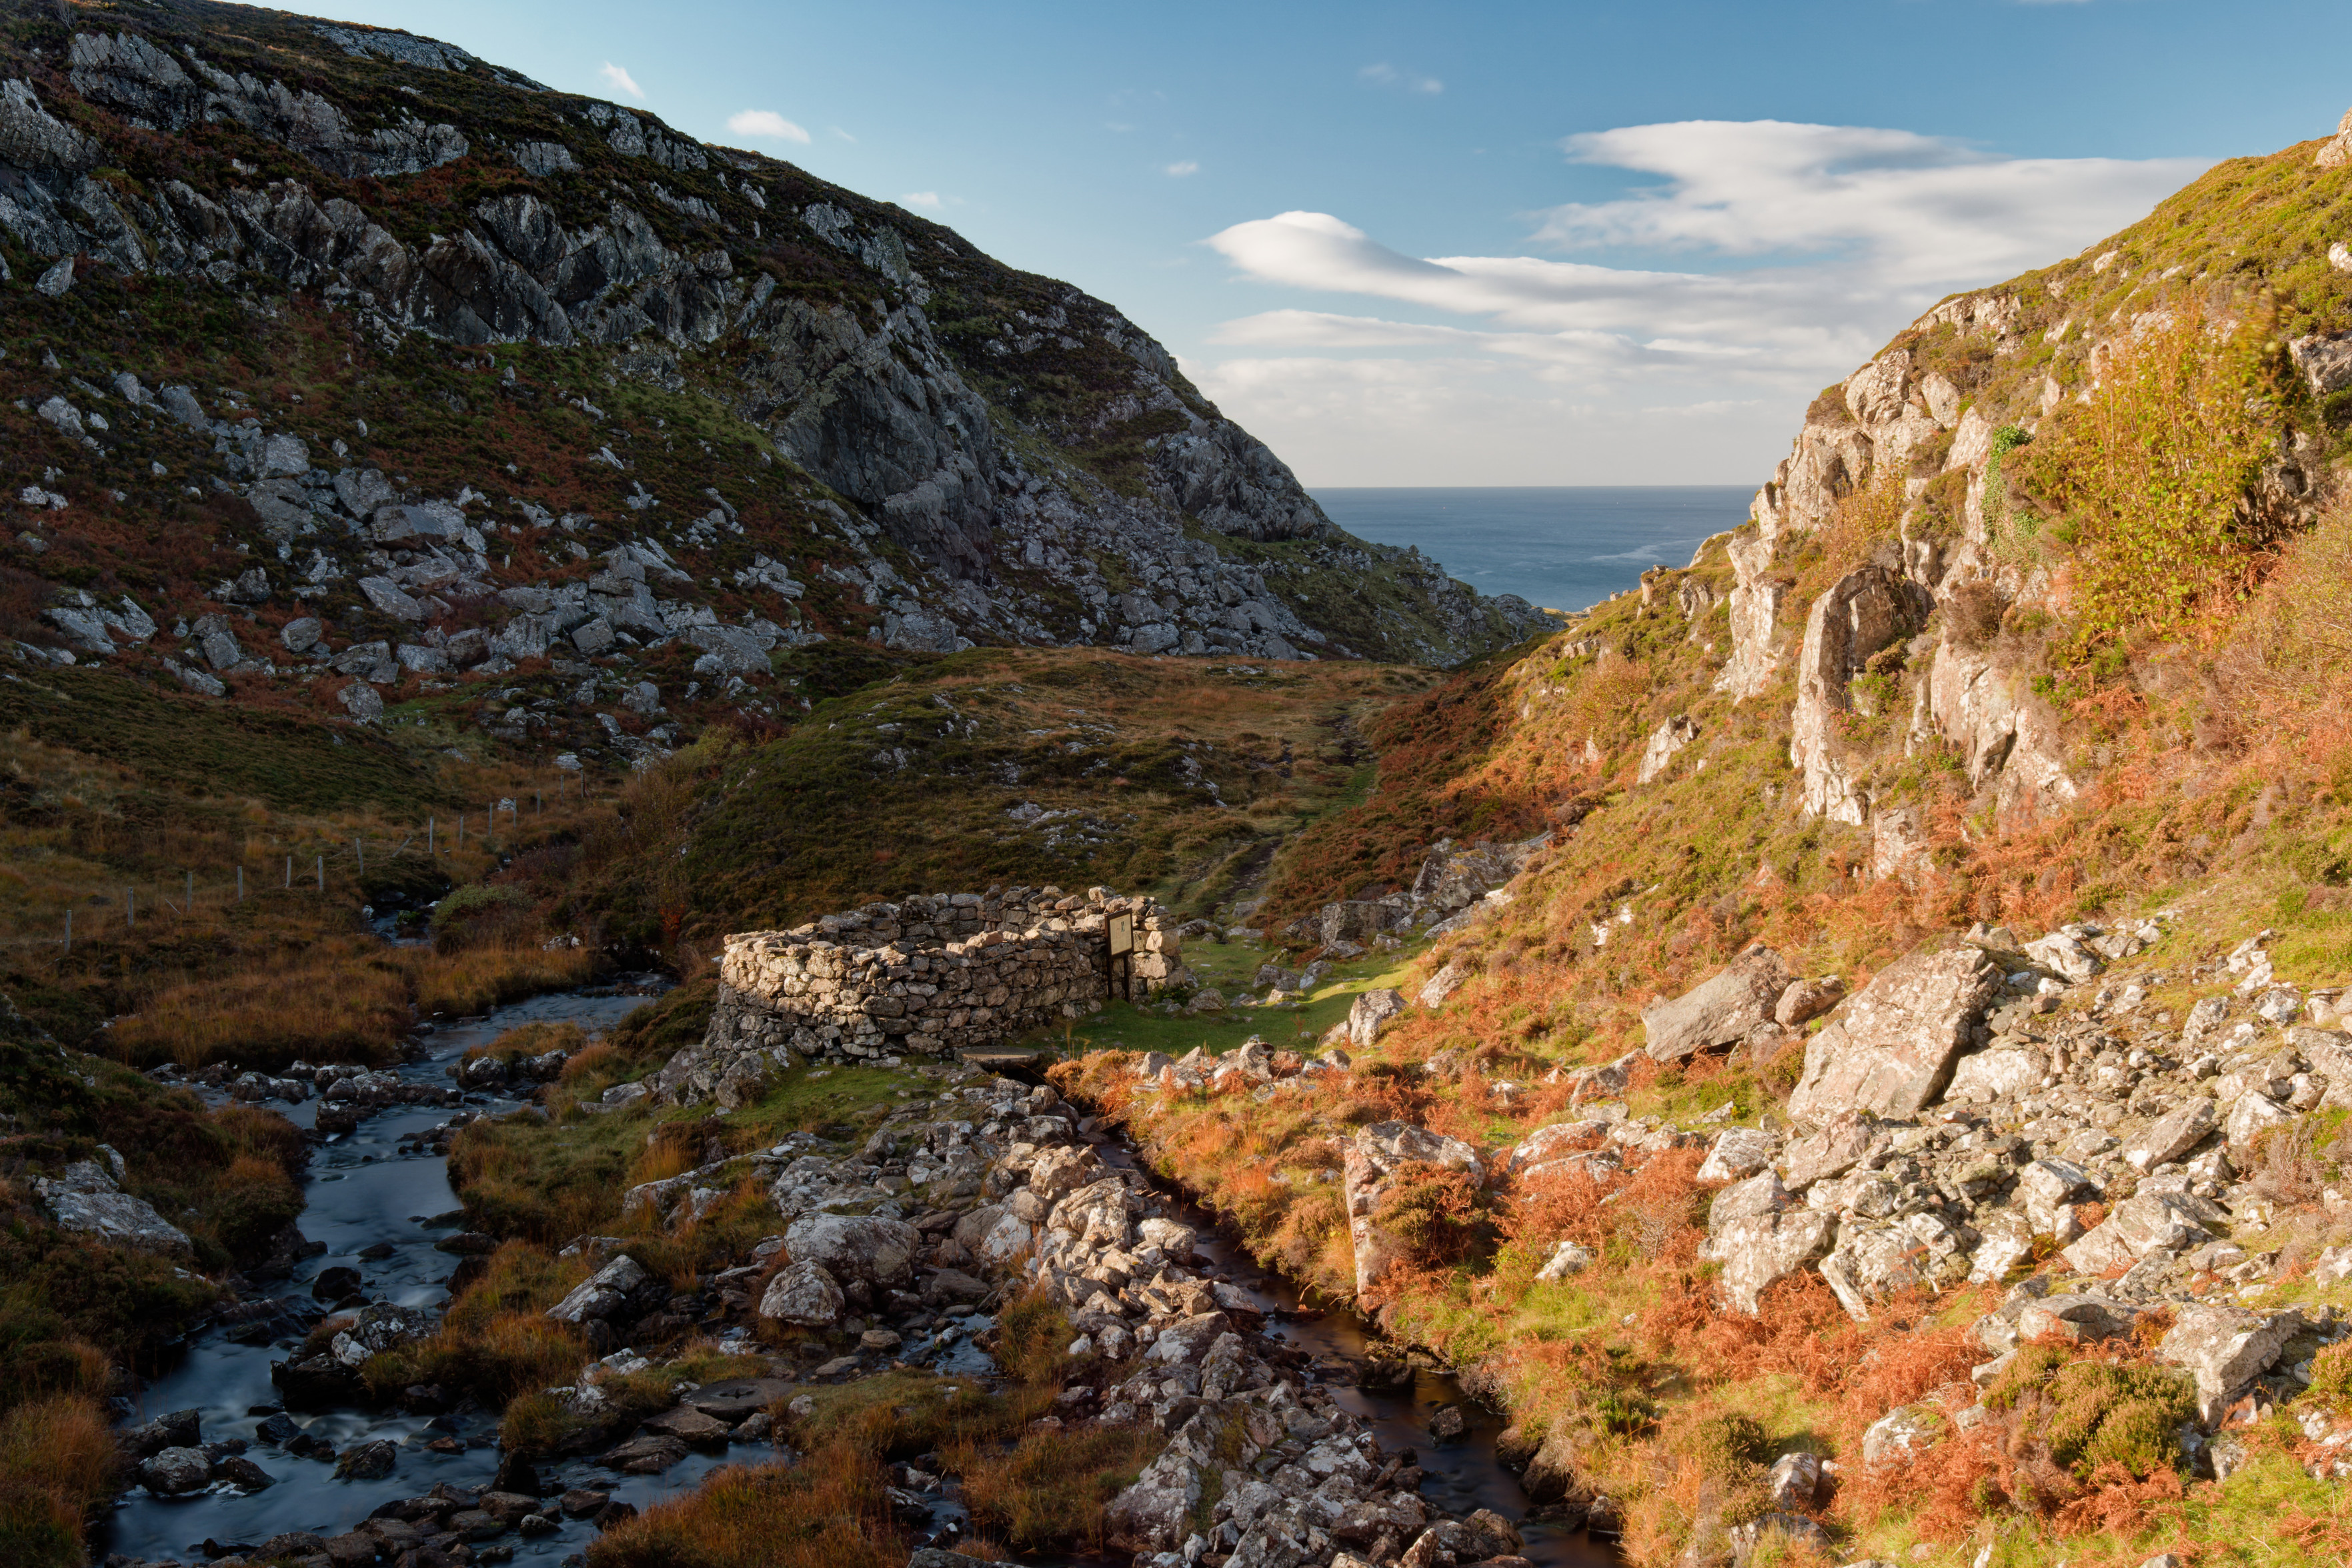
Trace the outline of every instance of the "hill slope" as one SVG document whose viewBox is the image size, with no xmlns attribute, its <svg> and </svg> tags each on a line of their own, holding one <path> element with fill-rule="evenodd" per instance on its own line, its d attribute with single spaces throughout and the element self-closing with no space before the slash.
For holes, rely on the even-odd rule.
<svg viewBox="0 0 2352 1568">
<path fill-rule="evenodd" d="M 771 655 L 830 636 L 943 653 L 981 643 L 1449 664 L 1523 637 L 1543 622 L 1521 601 L 1483 600 L 1416 553 L 1368 545 L 1336 529 L 1278 459 L 1197 393 L 1158 344 L 1098 299 L 993 262 L 948 230 L 755 154 L 697 145 L 641 112 L 546 89 L 432 39 L 184 0 L 100 15 L 19 1 L 0 7 L 0 282 L 14 329 L 0 375 L 12 538 L 0 550 L 0 632 L 28 657 L 110 658 L 171 675 L 197 692 L 377 716 L 383 701 L 419 696 L 532 748 L 642 756 L 722 712 L 789 720 L 801 705 L 769 681 Z"/>
</svg>

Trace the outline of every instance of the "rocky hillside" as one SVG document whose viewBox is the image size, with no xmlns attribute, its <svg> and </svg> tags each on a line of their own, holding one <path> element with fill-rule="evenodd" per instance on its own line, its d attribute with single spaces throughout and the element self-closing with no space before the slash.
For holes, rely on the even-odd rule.
<svg viewBox="0 0 2352 1568">
<path fill-rule="evenodd" d="M 723 712 L 790 719 L 801 706 L 770 678 L 772 656 L 830 637 L 937 653 L 985 643 L 1450 664 L 1525 637 L 1542 619 L 1520 601 L 1481 599 L 1418 554 L 1365 544 L 1334 528 L 1281 462 L 1198 394 L 1162 348 L 1100 300 L 997 264 L 947 230 L 760 155 L 693 143 L 642 112 L 547 89 L 438 41 L 254 9 L 176 1 L 104 15 L 25 2 L 0 8 L 0 279 L 14 328 L 0 370 L 0 423 L 13 455 L 0 622 L 19 664 L 110 662 L 218 697 L 308 705 L 373 720 L 405 698 L 540 748 L 642 755 Z"/>
<path fill-rule="evenodd" d="M 2345 1144 L 2352 758 L 2341 720 L 2352 524 L 2341 486 L 2352 389 L 2352 174 L 2342 137 L 2225 164 L 2082 256 L 1938 306 L 1818 401 L 1749 521 L 1519 656 L 1493 658 L 1370 722 L 1381 777 L 1363 803 L 1308 829 L 1275 879 L 1265 925 L 1306 957 L 1372 929 L 1412 956 L 1365 993 L 1322 1057 L 1345 1071 L 1269 1080 L 1218 1060 L 1102 1052 L 1063 1075 L 1283 1266 L 1476 1374 L 1514 1416 L 1528 1500 L 1559 1519 L 1605 1521 L 1638 1563 L 1885 1561 L 1968 1563 L 2331 1561 L 2344 1552 L 2352 1152 Z M 1403 890 L 1443 838 L 1517 861 L 1509 881 L 1444 919 Z"/>
</svg>

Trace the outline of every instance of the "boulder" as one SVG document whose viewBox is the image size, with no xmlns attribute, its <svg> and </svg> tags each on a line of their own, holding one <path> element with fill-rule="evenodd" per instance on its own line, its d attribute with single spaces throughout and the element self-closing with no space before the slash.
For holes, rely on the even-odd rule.
<svg viewBox="0 0 2352 1568">
<path fill-rule="evenodd" d="M 120 1190 L 113 1174 L 97 1162 L 86 1160 L 70 1164 L 59 1178 L 35 1178 L 30 1185 L 59 1228 L 90 1237 L 102 1243 L 183 1261 L 193 1260 L 194 1245 L 185 1233 L 169 1223 L 145 1200 Z"/>
<path fill-rule="evenodd" d="M 823 1265 L 809 1261 L 796 1261 L 772 1276 L 759 1303 L 758 1315 L 764 1319 L 803 1327 L 830 1327 L 841 1318 L 846 1300 L 835 1279 Z"/>
<path fill-rule="evenodd" d="M 1808 1041 L 1803 1075 L 1788 1105 L 1792 1118 L 1818 1125 L 1842 1112 L 1868 1111 L 1885 1117 L 1910 1118 L 1935 1102 L 1949 1082 L 1957 1059 L 2002 984 L 2003 976 L 1992 960 L 1972 946 L 1939 953 L 1914 952 L 1890 965 L 1838 1008 L 1830 1023 Z"/>
<path fill-rule="evenodd" d="M 1378 1123 L 1359 1129 L 1345 1151 L 1343 1186 L 1353 1242 L 1357 1291 L 1368 1293 L 1386 1273 L 1402 1250 L 1401 1243 L 1379 1225 L 1375 1216 L 1397 1173 L 1410 1165 L 1429 1165 L 1466 1173 L 1474 1182 L 1483 1182 L 1484 1172 L 1475 1149 L 1465 1143 L 1401 1122 Z"/>
<path fill-rule="evenodd" d="M 2155 1122 L 2125 1149 L 2123 1158 L 2136 1169 L 2146 1171 L 2176 1160 L 2203 1141 L 2216 1124 L 2218 1114 L 2215 1101 L 2200 1096 L 2193 1098 Z"/>
<path fill-rule="evenodd" d="M 1846 986 L 1841 977 L 1833 976 L 1816 979 L 1795 979 L 1790 981 L 1774 1003 L 1772 1019 L 1784 1028 L 1793 1030 L 1829 1010 L 1843 998 Z"/>
<path fill-rule="evenodd" d="M 1873 1468 L 1906 1458 L 1934 1445 L 1945 1434 L 1946 1423 L 1940 1413 L 1927 1405 L 1911 1405 L 1894 1409 L 1866 1428 L 1863 1441 L 1864 1465 Z"/>
<path fill-rule="evenodd" d="M 795 1261 L 821 1263 L 837 1281 L 859 1281 L 884 1287 L 905 1285 L 912 1280 L 914 1261 L 923 1247 L 920 1233 L 910 1224 L 877 1217 L 811 1214 L 793 1222 L 784 1234 L 787 1251 Z"/>
<path fill-rule="evenodd" d="M 691 1447 L 719 1448 L 726 1446 L 730 1431 L 730 1427 L 691 1405 L 681 1405 L 646 1419 L 643 1425 L 646 1430 L 675 1437 Z"/>
<path fill-rule="evenodd" d="M 1563 1239 L 1557 1246 L 1551 1257 L 1536 1274 L 1537 1281 L 1550 1283 L 1559 1283 L 1590 1267 L 1598 1258 L 1593 1250 L 1572 1240 Z"/>
<path fill-rule="evenodd" d="M 1726 1304 L 1750 1316 L 1758 1315 L 1759 1293 L 1772 1283 L 1818 1260 L 1831 1249 L 1836 1232 L 1836 1218 L 1810 1208 L 1765 1214 L 1730 1221 L 1706 1241 L 1702 1255 L 1722 1265 L 1718 1286 Z"/>
<path fill-rule="evenodd" d="M 1789 1145 L 1782 1165 L 1783 1182 L 1791 1192 L 1801 1192 L 1819 1181 L 1835 1178 L 1854 1167 L 1867 1155 L 1879 1134 L 1876 1119 L 1867 1112 L 1845 1112 L 1833 1116 L 1821 1130 Z"/>
<path fill-rule="evenodd" d="M 1779 1136 L 1764 1130 L 1735 1127 L 1721 1132 L 1695 1178 L 1702 1182 L 1727 1182 L 1748 1176 L 1769 1166 L 1780 1148 Z"/>
<path fill-rule="evenodd" d="M 635 1294 L 650 1278 L 646 1270 L 627 1254 L 618 1254 L 546 1312 L 550 1318 L 577 1324 L 607 1319 L 622 1313 Z"/>
<path fill-rule="evenodd" d="M 2196 1384 L 2200 1416 L 2208 1427 L 2215 1425 L 2248 1383 L 2270 1368 L 2288 1342 L 2308 1326 L 2301 1312 L 2293 1310 L 2267 1312 L 2231 1306 L 2200 1304 L 2184 1306 L 2156 1352 L 2158 1359 L 2189 1372 Z"/>
<path fill-rule="evenodd" d="M 379 1439 L 355 1446 L 343 1451 L 337 1459 L 335 1472 L 338 1478 L 348 1479 L 375 1479 L 392 1474 L 398 1462 L 398 1447 L 388 1439 Z"/>
<path fill-rule="evenodd" d="M 2250 1090 L 2239 1094 L 2231 1103 L 2223 1124 L 2227 1144 L 2232 1151 L 2251 1149 L 2264 1134 L 2292 1119 L 2294 1113 L 2262 1092 Z"/>
<path fill-rule="evenodd" d="M 2064 1249 L 2063 1256 L 2069 1267 L 2083 1274 L 2102 1275 L 2127 1268 L 2152 1252 L 2175 1253 L 2209 1239 L 2207 1226 L 2225 1222 L 2226 1217 L 2215 1207 L 2183 1192 L 2140 1193 L 2122 1201 L 2101 1223 Z"/>
<path fill-rule="evenodd" d="M 1722 971 L 1679 998 L 1652 1004 L 1643 1014 L 1648 1054 L 1658 1062 L 1681 1061 L 1702 1050 L 1735 1043 L 1760 1024 L 1772 1020 L 1775 1006 L 1790 981 L 1778 953 L 1760 946 L 1748 949 Z"/>
<path fill-rule="evenodd" d="M 2002 1047 L 1960 1057 L 1943 1099 L 1954 1103 L 1989 1103 L 2014 1096 L 2038 1085 L 2047 1071 L 2048 1061 L 2039 1051 Z"/>
<path fill-rule="evenodd" d="M 1432 1010 L 1439 1009 L 1469 977 L 1473 970 L 1457 958 L 1448 962 L 1424 984 L 1418 995 L 1422 1006 Z"/>
<path fill-rule="evenodd" d="M 1347 1021 L 1349 1043 L 1358 1051 L 1369 1049 L 1374 1042 L 1382 1026 L 1403 1012 L 1406 1005 L 1402 993 L 1394 988 L 1382 988 L 1369 990 L 1360 995 L 1351 1006 Z"/>
<path fill-rule="evenodd" d="M 203 1449 L 192 1447 L 173 1447 L 164 1448 L 142 1462 L 139 1479 L 151 1490 L 160 1495 L 178 1495 L 200 1490 L 211 1481 L 211 1462 Z"/>
</svg>

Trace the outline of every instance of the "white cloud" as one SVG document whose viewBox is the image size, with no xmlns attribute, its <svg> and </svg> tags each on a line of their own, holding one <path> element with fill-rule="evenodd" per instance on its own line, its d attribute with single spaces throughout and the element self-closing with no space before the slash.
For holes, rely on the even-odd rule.
<svg viewBox="0 0 2352 1568">
<path fill-rule="evenodd" d="M 1403 72 L 1386 62 L 1365 66 L 1358 73 L 1359 79 L 1370 85 L 1390 87 L 1418 94 L 1433 95 L 1444 92 L 1444 83 L 1437 78 Z"/>
<path fill-rule="evenodd" d="M 807 144 L 813 140 L 806 130 L 772 110 L 747 110 L 733 114 L 727 121 L 728 130 L 734 135 L 755 140 L 782 141 Z"/>
<path fill-rule="evenodd" d="M 1917 133 L 1866 128 L 1706 121 L 1625 128 L 1568 139 L 1570 159 L 1654 178 L 1617 199 L 1539 211 L 1528 243 L 1574 256 L 1407 256 L 1333 214 L 1299 210 L 1232 225 L 1207 241 L 1248 279 L 1318 297 L 1223 323 L 1212 341 L 1240 352 L 1198 378 L 1247 425 L 1297 431 L 1307 409 L 1330 410 L 1331 431 L 1293 441 L 1328 464 L 1318 482 L 1504 483 L 1477 476 L 1549 463 L 1553 483 L 1624 481 L 1627 464 L 1654 473 L 1648 483 L 1760 480 L 1785 448 L 1805 402 L 1823 382 L 1843 376 L 1939 297 L 2050 263 L 2126 225 L 2206 166 L 2194 160 L 2005 159 Z M 1614 444 L 1530 434 L 1570 407 L 1605 409 Z M 1402 407 L 1399 367 L 1413 365 L 1433 384 L 1420 395 L 1426 422 L 1383 424 L 1372 406 Z M 1473 419 L 1527 434 L 1536 445 L 1505 460 Z M 1325 308 L 1333 295 L 1382 302 L 1418 320 Z M 1419 480 L 1349 480 L 1347 472 L 1420 472 Z M 1545 413 L 1534 421 L 1502 410 L 1514 396 Z M 1350 395 L 1368 400 L 1358 414 L 1340 412 Z"/>
<path fill-rule="evenodd" d="M 898 198 L 900 205 L 934 210 L 941 210 L 944 204 L 940 194 L 932 190 L 905 193 Z"/>
<path fill-rule="evenodd" d="M 843 141 L 855 144 L 857 139 L 846 131 L 837 126 L 828 127 L 828 133 Z"/>
<path fill-rule="evenodd" d="M 1164 166 L 1164 172 L 1168 176 L 1180 178 L 1190 176 L 1200 172 L 1201 164 L 1196 161 L 1186 160 L 1171 162 Z"/>
<path fill-rule="evenodd" d="M 625 69 L 607 60 L 603 66 L 599 73 L 608 85 L 615 90 L 639 101 L 646 101 L 646 95 Z"/>
</svg>

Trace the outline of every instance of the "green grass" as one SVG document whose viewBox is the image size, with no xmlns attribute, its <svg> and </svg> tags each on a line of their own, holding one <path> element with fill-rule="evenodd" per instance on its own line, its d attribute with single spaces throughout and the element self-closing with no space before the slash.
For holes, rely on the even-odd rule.
<svg viewBox="0 0 2352 1568">
<path fill-rule="evenodd" d="M 0 733 L 18 728 L 44 741 L 138 769 L 151 786 L 169 787 L 197 797 L 256 798 L 283 811 L 322 811 L 372 804 L 448 808 L 458 799 L 436 781 L 433 769 L 374 733 L 281 712 L 161 691 L 109 670 L 71 668 L 0 684 Z"/>
</svg>

